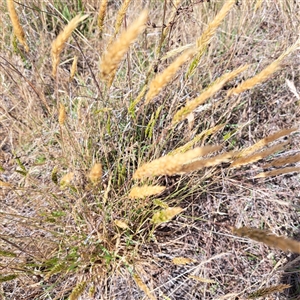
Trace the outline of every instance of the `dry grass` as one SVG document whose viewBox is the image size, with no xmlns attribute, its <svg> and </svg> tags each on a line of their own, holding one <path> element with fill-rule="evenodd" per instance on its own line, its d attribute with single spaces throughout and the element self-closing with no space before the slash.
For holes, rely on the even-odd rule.
<svg viewBox="0 0 300 300">
<path fill-rule="evenodd" d="M 7 299 L 175 299 L 245 299 L 252 297 L 281 300 L 295 300 L 299 295 L 300 284 L 298 264 L 291 252 L 299 253 L 299 96 L 299 36 L 298 2 L 289 1 L 149 1 L 146 12 L 143 1 L 33 1 L 16 4 L 8 0 L 1 3 L 0 80 L 0 298 Z M 31 48 L 26 53 L 26 42 Z"/>
</svg>

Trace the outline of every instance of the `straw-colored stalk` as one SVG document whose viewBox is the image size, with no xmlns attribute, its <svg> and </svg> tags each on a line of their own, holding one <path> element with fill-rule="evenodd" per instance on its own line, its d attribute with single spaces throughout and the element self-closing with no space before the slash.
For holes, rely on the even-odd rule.
<svg viewBox="0 0 300 300">
<path fill-rule="evenodd" d="M 145 10 L 141 12 L 141 13 L 138 19 L 134 23 L 129 26 L 127 30 L 122 33 L 118 39 L 109 46 L 106 52 L 102 58 L 100 65 L 100 74 L 101 78 L 111 84 L 112 80 L 117 69 L 123 57 L 127 52 L 131 44 L 135 41 L 138 36 L 143 30 L 148 17 L 148 12 Z"/>
<path fill-rule="evenodd" d="M 51 55 L 52 59 L 52 76 L 56 77 L 57 70 L 60 60 L 60 55 L 64 48 L 67 41 L 73 32 L 79 24 L 81 22 L 89 16 L 85 15 L 81 16 L 77 15 L 67 24 L 57 37 L 52 43 Z"/>
<path fill-rule="evenodd" d="M 245 149 L 240 152 L 239 157 L 244 157 L 248 156 L 253 153 L 261 149 L 268 144 L 284 136 L 288 135 L 293 132 L 298 130 L 296 128 L 293 128 L 289 129 L 285 129 L 281 130 L 262 139 L 253 145 Z"/>
<path fill-rule="evenodd" d="M 12 187 L 12 184 L 8 183 L 9 182 L 4 182 L 0 180 L 0 187 L 3 187 L 1 188 L 6 187 Z"/>
<path fill-rule="evenodd" d="M 252 163 L 253 163 L 262 159 L 268 156 L 284 149 L 284 147 L 291 141 L 288 141 L 284 142 L 274 145 L 267 149 L 258 153 L 245 157 L 241 157 L 232 162 L 232 163 L 229 168 L 235 168 Z"/>
<path fill-rule="evenodd" d="M 220 90 L 226 83 L 234 78 L 242 72 L 246 70 L 248 67 L 248 65 L 241 67 L 229 73 L 225 74 L 216 80 L 205 90 L 203 92 L 200 96 L 188 102 L 187 102 L 186 106 L 179 110 L 174 116 L 172 122 L 174 125 L 183 120 L 192 112 L 199 106 L 202 104 Z"/>
<path fill-rule="evenodd" d="M 194 60 L 190 66 L 188 71 L 187 76 L 191 75 L 197 66 L 200 60 L 212 38 L 216 32 L 221 23 L 236 2 L 235 0 L 228 0 L 230 1 L 226 1 L 221 9 L 214 19 L 208 26 L 207 28 L 197 40 L 196 42 L 197 52 L 196 56 Z"/>
<path fill-rule="evenodd" d="M 287 168 L 283 168 L 270 171 L 260 173 L 253 178 L 263 178 L 275 176 L 285 174 L 297 172 L 300 172 L 300 167 L 285 167 Z"/>
<path fill-rule="evenodd" d="M 133 187 L 130 192 L 129 194 L 129 198 L 134 199 L 144 198 L 150 196 L 159 194 L 165 190 L 165 186 L 151 186 L 145 185 L 141 187 Z"/>
<path fill-rule="evenodd" d="M 100 35 L 102 34 L 104 21 L 106 14 L 107 7 L 108 1 L 106 0 L 101 0 L 100 6 L 98 14 L 98 18 L 97 22 L 100 33 Z"/>
<path fill-rule="evenodd" d="M 240 84 L 235 88 L 229 90 L 227 94 L 229 96 L 233 95 L 234 94 L 236 95 L 241 93 L 247 90 L 251 89 L 255 86 L 265 81 L 274 73 L 280 69 L 283 59 L 291 53 L 299 48 L 300 44 L 300 40 L 299 38 L 295 44 L 294 44 L 289 48 L 282 54 L 281 54 L 279 58 L 274 61 L 264 69 L 258 74 L 253 77 L 246 80 Z"/>
<path fill-rule="evenodd" d="M 228 152 L 224 153 L 214 157 L 204 159 L 196 160 L 190 163 L 186 164 L 182 167 L 182 172 L 188 173 L 186 172 L 191 172 L 205 168 L 215 166 L 225 162 L 229 162 L 232 158 L 234 156 L 235 152 Z"/>
<path fill-rule="evenodd" d="M 295 154 L 297 155 L 292 155 L 276 159 L 275 159 L 267 164 L 264 165 L 265 168 L 273 166 L 274 167 L 276 167 L 283 166 L 283 165 L 295 163 L 300 161 L 300 154 Z"/>
<path fill-rule="evenodd" d="M 185 153 L 180 153 L 173 156 L 168 155 L 155 160 L 149 163 L 143 165 L 133 174 L 133 179 L 142 179 L 147 177 L 163 175 L 173 175 L 178 174 L 182 172 L 183 165 L 198 157 L 208 154 L 208 153 L 216 151 L 220 149 L 220 146 L 206 146 L 204 147 L 200 147 L 190 150 Z"/>
<path fill-rule="evenodd" d="M 24 31 L 19 21 L 19 19 L 14 5 L 14 1 L 12 0 L 7 0 L 7 6 L 9 15 L 12 23 L 13 29 L 15 35 L 19 41 L 24 47 L 26 52 L 30 51 L 29 50 L 29 48 L 26 42 L 25 35 Z"/>
<path fill-rule="evenodd" d="M 147 94 L 146 95 L 146 104 L 148 104 L 162 89 L 164 87 L 169 83 L 176 73 L 179 68 L 186 62 L 192 58 L 195 53 L 195 49 L 191 49 L 187 50 L 182 54 L 170 65 L 161 73 L 156 76 L 150 83 L 149 86 L 149 90 Z"/>
<path fill-rule="evenodd" d="M 58 120 L 60 125 L 63 125 L 65 122 L 66 118 L 67 114 L 66 116 L 66 111 L 65 106 L 61 103 L 60 102 L 59 109 L 59 113 Z"/>
<path fill-rule="evenodd" d="M 93 184 L 96 184 L 100 182 L 103 173 L 102 170 L 102 164 L 100 163 L 95 163 L 91 169 L 88 175 L 88 177 Z"/>
<path fill-rule="evenodd" d="M 264 288 L 259 289 L 251 293 L 247 296 L 247 299 L 254 299 L 264 297 L 264 298 L 269 295 L 273 294 L 277 292 L 282 292 L 286 289 L 290 288 L 291 286 L 287 284 L 281 284 L 277 285 Z"/>
<path fill-rule="evenodd" d="M 247 237 L 251 239 L 256 241 L 261 242 L 267 245 L 287 252 L 289 251 L 300 254 L 300 242 L 281 236 L 277 236 L 269 232 L 269 231 L 257 229 L 257 228 L 242 227 L 240 228 L 233 228 L 233 233 L 238 236 L 245 237 Z"/>
<path fill-rule="evenodd" d="M 78 56 L 74 56 L 74 57 L 71 68 L 70 72 L 70 76 L 69 81 L 71 82 L 74 78 L 75 74 L 77 70 L 77 68 Z"/>
<path fill-rule="evenodd" d="M 156 297 L 153 295 L 148 287 L 143 281 L 137 274 L 134 274 L 133 278 L 137 285 L 146 295 L 150 300 L 156 300 Z"/>
</svg>

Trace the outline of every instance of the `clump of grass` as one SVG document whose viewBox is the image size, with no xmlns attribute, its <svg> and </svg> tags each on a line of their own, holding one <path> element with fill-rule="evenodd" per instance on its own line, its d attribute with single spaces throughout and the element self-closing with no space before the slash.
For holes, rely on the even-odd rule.
<svg viewBox="0 0 300 300">
<path fill-rule="evenodd" d="M 218 268 L 201 269 L 202 264 L 191 265 L 201 260 L 212 263 L 215 258 L 230 257 L 232 237 L 227 235 L 228 223 L 234 223 L 241 214 L 244 222 L 260 222 L 244 208 L 234 216 L 230 213 L 239 203 L 219 203 L 219 198 L 231 200 L 232 192 L 228 184 L 243 185 L 244 166 L 280 152 L 293 143 L 293 139 L 274 145 L 268 145 L 293 132 L 295 128 L 281 130 L 263 139 L 261 132 L 251 136 L 251 120 L 241 121 L 248 111 L 249 95 L 239 95 L 248 88 L 258 93 L 256 85 L 267 80 L 277 70 L 289 53 L 295 50 L 298 42 L 261 73 L 241 83 L 241 74 L 250 68 L 247 60 L 242 68 L 240 61 L 234 61 L 238 38 L 234 36 L 238 30 L 236 20 L 231 24 L 229 11 L 246 21 L 244 13 L 234 6 L 235 1 L 225 1 L 216 5 L 205 3 L 192 4 L 194 8 L 210 19 L 210 12 L 217 16 L 207 25 L 199 39 L 193 40 L 200 33 L 184 36 L 185 23 L 190 24 L 192 11 L 183 2 L 175 1 L 173 7 L 163 3 L 150 3 L 148 8 L 135 14 L 137 1 L 123 1 L 121 6 L 102 0 L 98 12 L 87 17 L 78 15 L 88 4 L 69 6 L 62 12 L 60 4 L 40 3 L 40 10 L 23 9 L 31 16 L 38 12 L 40 18 L 27 19 L 28 36 L 36 36 L 39 27 L 43 29 L 41 44 L 31 42 L 37 58 L 24 57 L 23 65 L 17 73 L 20 62 L 10 53 L 0 64 L 4 71 L 3 84 L 5 97 L 1 100 L 0 135 L 4 127 L 6 135 L 0 146 L 6 149 L 10 140 L 10 159 L 4 158 L 0 168 L 0 184 L 4 210 L 0 210 L 1 226 L 0 256 L 4 261 L 1 277 L 7 288 L 12 280 L 23 288 L 29 292 L 33 286 L 36 297 L 66 298 L 75 299 L 91 297 L 108 299 L 113 298 L 143 297 L 139 289 L 150 299 L 178 297 L 175 292 L 167 289 L 170 282 L 178 289 L 189 287 L 179 298 L 193 298 L 191 284 L 206 285 L 195 298 L 217 298 L 217 294 L 236 295 L 240 287 L 228 287 L 227 283 L 221 284 L 213 272 Z M 295 241 L 247 227 L 239 229 L 233 232 L 284 250 L 293 251 L 299 246 Z M 162 262 L 172 270 L 184 266 L 186 271 L 167 280 L 160 276 Z M 50 45 L 55 29 L 58 25 L 57 16 L 75 16 Z M 299 159 L 298 155 L 268 162 L 271 168 L 297 163 Z M 290 167 L 258 174 L 256 178 L 297 171 L 299 167 Z M 64 53 L 63 49 L 75 28 L 79 30 L 72 51 Z M 252 146 L 245 148 L 244 128 L 249 128 L 249 139 L 260 140 Z M 52 65 L 42 63 L 51 46 Z M 104 26 L 104 21 L 115 16 L 116 20 L 114 27 Z M 58 64 L 65 54 L 60 71 L 70 75 L 57 77 Z M 235 249 L 240 259 L 252 250 Z M 126 14 L 135 19 L 127 28 Z M 78 24 L 88 18 L 89 29 Z M 197 233 L 192 239 L 188 237 L 190 230 Z M 257 14 L 264 4 L 257 2 Z M 169 58 L 179 54 L 178 58 L 169 63 Z M 187 72 L 182 65 L 190 63 Z M 254 187 L 247 183 L 245 191 Z M 125 292 L 121 296 L 120 291 L 125 285 Z M 44 101 L 36 101 L 42 94 Z M 46 115 L 41 103 L 48 109 Z M 243 37 L 248 31 L 243 27 Z M 168 23 L 164 24 L 169 11 Z M 238 172 L 231 167 L 240 168 Z"/>
</svg>

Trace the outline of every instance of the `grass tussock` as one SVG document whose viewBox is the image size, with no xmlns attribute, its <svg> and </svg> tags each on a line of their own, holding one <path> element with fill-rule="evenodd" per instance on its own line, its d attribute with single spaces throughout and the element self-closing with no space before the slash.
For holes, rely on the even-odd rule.
<svg viewBox="0 0 300 300">
<path fill-rule="evenodd" d="M 287 280 L 277 266 L 292 258 L 284 252 L 299 253 L 298 229 L 299 217 L 299 127 L 299 69 L 295 62 L 299 52 L 299 38 L 296 34 L 298 5 L 294 2 L 246 1 L 239 5 L 234 1 L 150 1 L 146 8 L 141 0 L 101 1 L 95 5 L 87 1 L 62 2 L 49 0 L 28 2 L 25 6 L 9 0 L 1 5 L 0 110 L 0 295 L 7 299 L 142 299 L 223 299 L 255 297 L 266 297 L 275 293 L 291 297 L 299 291 L 298 269 L 288 272 L 297 279 Z M 269 247 L 258 247 L 240 236 L 263 243 Z M 267 227 L 281 237 L 259 228 Z"/>
</svg>

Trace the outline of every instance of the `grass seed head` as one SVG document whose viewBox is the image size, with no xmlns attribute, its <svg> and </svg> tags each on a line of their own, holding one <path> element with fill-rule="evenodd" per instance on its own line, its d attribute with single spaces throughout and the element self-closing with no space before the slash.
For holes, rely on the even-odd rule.
<svg viewBox="0 0 300 300">
<path fill-rule="evenodd" d="M 70 72 L 70 76 L 69 81 L 72 81 L 74 78 L 75 74 L 77 70 L 77 68 L 78 56 L 74 56 L 74 57 L 71 68 Z"/>
<path fill-rule="evenodd" d="M 285 141 L 287 142 L 284 142 L 274 145 L 267 149 L 258 153 L 245 157 L 241 157 L 237 159 L 231 163 L 230 168 L 235 168 L 252 163 L 253 163 L 262 159 L 266 157 L 279 151 L 282 151 L 286 145 L 288 145 L 290 141 Z"/>
<path fill-rule="evenodd" d="M 239 236 L 243 237 L 247 237 L 251 239 L 256 241 L 261 242 L 271 247 L 273 247 L 281 250 L 287 252 L 289 251 L 300 254 L 300 242 L 281 236 L 277 236 L 273 234 L 272 234 L 268 231 L 255 228 L 246 227 L 242 227 L 240 228 L 233 228 L 233 233 Z"/>
<path fill-rule="evenodd" d="M 268 296 L 269 295 L 273 294 L 277 292 L 282 292 L 286 289 L 290 288 L 291 286 L 287 284 L 281 284 L 273 286 L 272 286 L 256 290 L 256 291 L 248 295 L 247 299 L 254 299 Z"/>
<path fill-rule="evenodd" d="M 104 21 L 106 14 L 107 7 L 108 1 L 109 0 L 101 0 L 100 6 L 98 14 L 98 20 L 97 18 L 98 27 L 100 32 L 100 36 L 102 34 Z"/>
<path fill-rule="evenodd" d="M 295 128 L 291 128 L 289 129 L 283 129 L 260 140 L 258 142 L 251 146 L 247 148 L 246 148 L 240 152 L 239 157 L 244 157 L 248 156 L 253 153 L 259 150 L 268 144 L 284 136 L 288 135 L 293 132 L 298 130 Z"/>
<path fill-rule="evenodd" d="M 122 33 L 117 40 L 110 44 L 106 51 L 106 52 L 102 58 L 100 65 L 100 74 L 101 78 L 105 80 L 108 84 L 110 86 L 114 77 L 116 70 L 124 56 L 128 51 L 130 46 L 136 39 L 140 33 L 144 30 L 145 26 L 148 17 L 148 13 L 145 9 L 136 20 L 129 26 L 127 30 Z"/>
<path fill-rule="evenodd" d="M 20 23 L 17 13 L 15 9 L 14 2 L 13 0 L 7 0 L 7 6 L 9 14 L 12 24 L 14 32 L 14 33 L 19 41 L 24 47 L 26 52 L 30 51 L 29 50 L 29 48 L 26 42 L 25 35 L 24 31 Z"/>
<path fill-rule="evenodd" d="M 70 295 L 69 300 L 75 300 L 79 299 L 80 295 L 84 292 L 86 285 L 86 281 L 82 281 L 84 282 L 81 282 L 75 286 L 75 287 L 72 291 Z"/>
<path fill-rule="evenodd" d="M 283 168 L 270 171 L 260 173 L 253 178 L 264 178 L 271 177 L 284 174 L 292 173 L 296 172 L 300 172 L 300 167 L 287 167 Z"/>
<path fill-rule="evenodd" d="M 147 94 L 146 95 L 146 102 L 144 103 L 148 104 L 171 80 L 173 78 L 177 71 L 183 64 L 191 59 L 195 53 L 195 49 L 190 49 L 188 50 L 187 50 L 182 54 L 170 65 L 160 74 L 156 75 L 156 76 L 150 83 L 149 90 Z"/>
<path fill-rule="evenodd" d="M 95 163 L 91 169 L 88 175 L 88 177 L 93 184 L 96 184 L 100 182 L 103 173 L 102 172 L 102 164 L 100 163 Z"/>
<path fill-rule="evenodd" d="M 183 209 L 180 207 L 170 207 L 163 210 L 157 212 L 153 215 L 152 219 L 152 223 L 154 224 L 158 224 L 170 221 L 171 220 L 177 215 L 181 213 L 184 209 Z"/>
<path fill-rule="evenodd" d="M 234 94 L 236 95 L 251 89 L 257 85 L 266 81 L 272 75 L 281 68 L 281 64 L 284 58 L 291 53 L 299 48 L 300 44 L 300 39 L 298 39 L 295 44 L 294 44 L 283 53 L 281 54 L 279 58 L 274 61 L 259 73 L 253 77 L 248 79 L 237 86 L 237 87 L 232 89 L 228 91 L 227 95 L 230 96 Z"/>
<path fill-rule="evenodd" d="M 169 155 L 162 157 L 151 162 L 143 165 L 133 174 L 133 179 L 141 179 L 147 177 L 163 175 L 173 175 L 177 174 L 182 173 L 183 165 L 198 157 L 202 156 L 220 149 L 220 146 L 205 146 L 203 147 L 199 147 L 188 151 L 184 153 L 179 153 L 173 156 Z"/>
<path fill-rule="evenodd" d="M 133 187 L 130 192 L 129 194 L 129 198 L 134 199 L 144 198 L 149 196 L 156 195 L 162 193 L 165 189 L 165 187 L 163 186 L 151 186 L 145 185 L 141 187 Z"/>
<path fill-rule="evenodd" d="M 139 275 L 135 274 L 134 274 L 133 278 L 137 285 L 147 296 L 150 300 L 156 300 L 156 297 L 153 295 L 148 287 L 143 281 L 140 277 Z"/>
<path fill-rule="evenodd" d="M 66 116 L 66 111 L 65 107 L 61 102 L 59 108 L 59 113 L 58 120 L 60 125 L 63 125 L 65 122 L 66 118 L 67 114 Z"/>
<path fill-rule="evenodd" d="M 52 76 L 56 77 L 57 69 L 60 59 L 60 55 L 64 48 L 67 41 L 73 32 L 79 24 L 81 22 L 89 16 L 85 15 L 81 16 L 77 15 L 67 24 L 57 37 L 52 43 L 51 53 L 52 61 Z"/>
<path fill-rule="evenodd" d="M 183 120 L 192 112 L 199 106 L 202 104 L 211 97 L 223 87 L 226 83 L 234 78 L 239 74 L 244 71 L 248 68 L 248 65 L 241 67 L 229 73 L 225 74 L 212 83 L 206 90 L 204 90 L 202 94 L 196 98 L 192 100 L 187 102 L 186 106 L 181 109 L 177 111 L 173 118 L 172 122 L 174 125 Z"/>
</svg>

